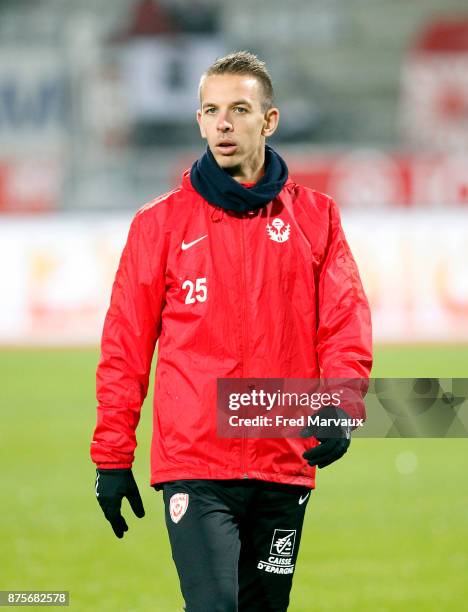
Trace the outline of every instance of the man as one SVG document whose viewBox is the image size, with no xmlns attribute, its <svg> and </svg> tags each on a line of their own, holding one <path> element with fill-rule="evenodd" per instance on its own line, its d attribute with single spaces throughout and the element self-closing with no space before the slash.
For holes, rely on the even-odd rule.
<svg viewBox="0 0 468 612">
<path fill-rule="evenodd" d="M 317 432 L 314 438 L 239 439 L 218 437 L 216 426 L 217 378 L 368 378 L 372 364 L 370 310 L 353 259 L 343 233 L 336 204 L 329 197 L 296 184 L 289 178 L 285 161 L 264 142 L 278 127 L 279 111 L 273 104 L 273 88 L 264 63 L 248 52 L 237 52 L 216 61 L 201 78 L 198 123 L 208 146 L 205 154 L 184 174 L 181 186 L 143 207 L 134 218 L 117 273 L 103 332 L 101 357 L 97 373 L 98 419 L 90 454 L 97 465 L 96 492 L 100 503 L 118 538 L 128 529 L 120 511 L 122 498 L 126 495 L 137 517 L 145 513 L 131 470 L 141 405 L 146 395 L 152 357 L 157 339 L 159 343 L 154 400 L 154 424 L 151 465 L 151 485 L 163 491 L 168 531 L 187 612 L 287 611 L 305 509 L 315 482 L 315 466 L 325 467 L 343 455 L 349 446 L 349 436 L 326 439 Z"/>
</svg>

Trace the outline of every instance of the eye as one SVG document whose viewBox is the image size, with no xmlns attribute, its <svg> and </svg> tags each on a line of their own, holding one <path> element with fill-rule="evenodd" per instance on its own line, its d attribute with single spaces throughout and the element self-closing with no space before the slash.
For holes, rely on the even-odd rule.
<svg viewBox="0 0 468 612">
<path fill-rule="evenodd" d="M 215 108 L 213 107 L 209 107 L 207 108 L 206 108 L 204 112 L 206 113 L 204 114 L 213 114 L 215 112 Z"/>
<path fill-rule="evenodd" d="M 243 107 L 237 106 L 233 109 L 238 113 L 242 114 L 247 112 L 247 109 Z"/>
</svg>

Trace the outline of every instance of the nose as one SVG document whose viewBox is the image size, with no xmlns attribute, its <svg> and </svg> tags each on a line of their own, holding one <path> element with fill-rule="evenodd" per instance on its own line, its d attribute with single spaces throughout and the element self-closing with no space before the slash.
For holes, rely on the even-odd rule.
<svg viewBox="0 0 468 612">
<path fill-rule="evenodd" d="M 225 133 L 232 131 L 233 128 L 232 124 L 229 120 L 227 113 L 220 113 L 219 118 L 217 126 L 218 131 Z"/>
</svg>

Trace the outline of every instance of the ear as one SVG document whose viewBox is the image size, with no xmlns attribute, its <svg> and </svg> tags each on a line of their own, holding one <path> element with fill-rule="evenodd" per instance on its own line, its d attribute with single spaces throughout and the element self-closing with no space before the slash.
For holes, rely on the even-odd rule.
<svg viewBox="0 0 468 612">
<path fill-rule="evenodd" d="M 264 125 L 262 131 L 262 135 L 268 137 L 272 135 L 276 130 L 279 122 L 280 113 L 278 108 L 272 107 L 265 112 L 264 119 Z"/>
<path fill-rule="evenodd" d="M 200 109 L 198 109 L 197 112 L 196 116 L 200 131 L 202 138 L 206 139 L 206 134 L 205 130 L 203 126 L 202 118 L 202 114 Z"/>
</svg>

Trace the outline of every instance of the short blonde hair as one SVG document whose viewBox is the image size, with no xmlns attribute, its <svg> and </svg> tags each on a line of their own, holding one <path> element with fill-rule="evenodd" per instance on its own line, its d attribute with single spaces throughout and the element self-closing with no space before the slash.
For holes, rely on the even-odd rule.
<svg viewBox="0 0 468 612">
<path fill-rule="evenodd" d="M 200 81 L 199 90 L 199 97 L 201 101 L 201 89 L 204 79 L 209 76 L 227 74 L 247 75 L 257 78 L 263 90 L 262 111 L 266 111 L 273 106 L 274 96 L 274 92 L 271 77 L 267 69 L 265 62 L 261 60 L 255 55 L 247 51 L 237 51 L 216 60 L 203 74 Z"/>
</svg>

